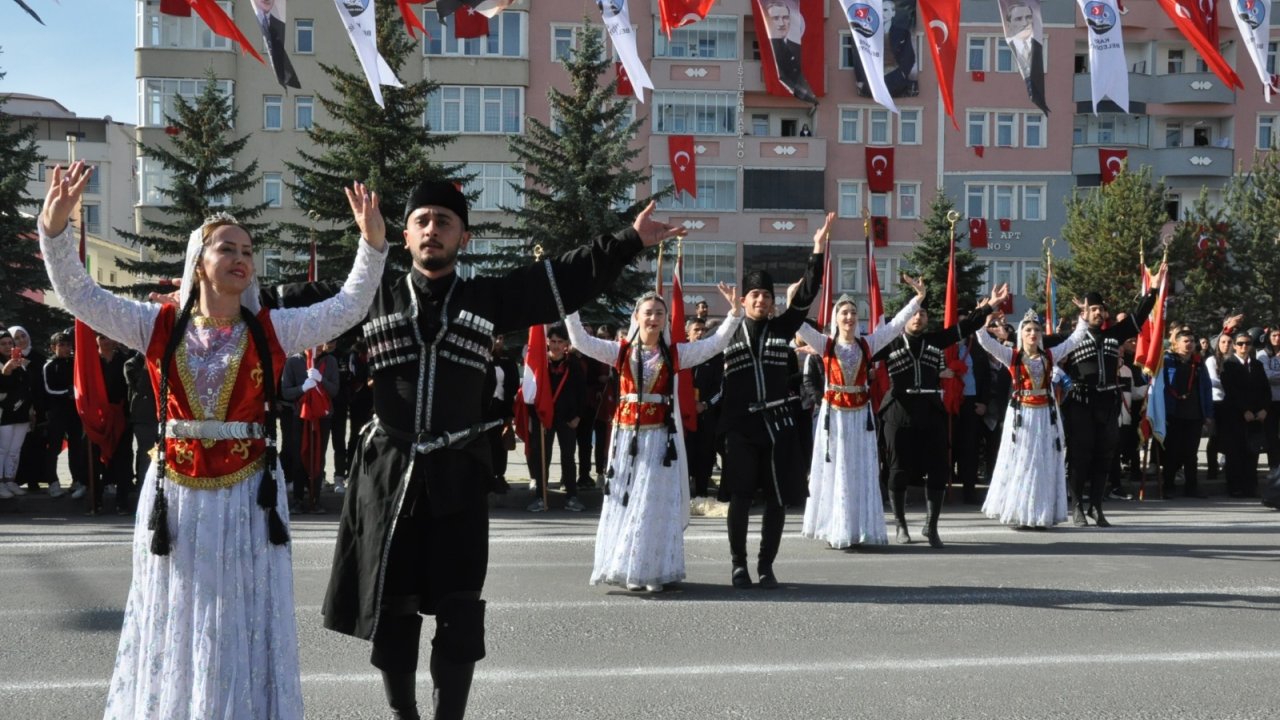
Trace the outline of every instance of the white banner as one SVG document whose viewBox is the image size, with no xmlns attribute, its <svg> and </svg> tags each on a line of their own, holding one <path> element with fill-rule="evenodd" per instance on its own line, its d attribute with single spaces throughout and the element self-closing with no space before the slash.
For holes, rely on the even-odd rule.
<svg viewBox="0 0 1280 720">
<path fill-rule="evenodd" d="M 852 33 L 853 40 L 861 62 L 868 86 L 875 101 L 895 113 L 899 112 L 885 83 L 884 74 L 884 40 L 887 29 L 887 22 L 881 12 L 882 3 L 878 0 L 873 0 L 870 4 L 861 0 L 840 0 Z"/>
<path fill-rule="evenodd" d="M 644 89 L 654 90 L 654 86 L 647 71 L 638 55 L 634 30 L 630 21 L 627 0 L 596 0 L 601 10 L 604 23 L 637 97 L 643 104 L 644 100 Z"/>
<path fill-rule="evenodd" d="M 1128 67 L 1123 46 L 1121 16 L 1115 0 L 1077 0 L 1086 24 L 1089 52 L 1089 69 L 1093 107 L 1096 116 L 1098 106 L 1104 97 L 1109 98 L 1127 113 L 1129 108 Z"/>
<path fill-rule="evenodd" d="M 358 57 L 376 103 L 381 107 L 385 107 L 381 86 L 403 87 L 377 49 L 376 14 L 373 0 L 335 0 L 336 6 Z"/>
<path fill-rule="evenodd" d="M 1266 101 L 1270 103 L 1273 78 L 1266 68 L 1271 22 L 1270 14 L 1271 0 L 1232 0 L 1234 7 L 1233 14 L 1244 43 L 1245 48 L 1251 57 L 1264 87 Z"/>
</svg>

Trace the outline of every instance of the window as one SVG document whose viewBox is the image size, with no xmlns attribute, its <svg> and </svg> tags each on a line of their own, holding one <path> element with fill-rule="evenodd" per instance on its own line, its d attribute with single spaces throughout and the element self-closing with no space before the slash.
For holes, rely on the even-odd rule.
<svg viewBox="0 0 1280 720">
<path fill-rule="evenodd" d="M 518 134 L 522 132 L 523 104 L 523 89 L 515 87 L 477 86 L 440 86 L 428 96 L 425 121 L 428 129 L 436 132 L 490 134 Z"/>
<path fill-rule="evenodd" d="M 898 117 L 899 129 L 898 144 L 912 145 L 921 143 L 921 111 L 917 109 L 901 109 Z"/>
<path fill-rule="evenodd" d="M 968 65 L 967 69 L 971 72 L 978 71 L 986 71 L 988 68 L 987 64 L 988 48 L 990 38 L 985 36 L 978 36 L 970 35 L 968 38 Z"/>
<path fill-rule="evenodd" d="M 175 98 L 181 96 L 190 104 L 203 90 L 207 81 L 200 79 L 139 78 L 139 82 L 141 86 L 139 116 L 145 126 L 162 127 L 169 124 L 165 117 L 175 115 Z M 229 99 L 233 99 L 233 82 L 229 80 L 217 80 L 220 89 Z"/>
<path fill-rule="evenodd" d="M 313 124 L 314 101 L 312 96 L 295 96 L 295 128 L 299 130 L 308 130 L 312 128 Z"/>
<path fill-rule="evenodd" d="M 100 235 L 101 231 L 101 206 L 97 204 L 85 203 L 82 204 L 85 227 L 85 231 L 89 234 L 96 235 Z"/>
<path fill-rule="evenodd" d="M 737 94 L 730 92 L 669 91 L 654 91 L 652 100 L 653 132 L 660 134 L 730 135 L 736 133 L 737 119 Z"/>
<path fill-rule="evenodd" d="M 897 201 L 897 217 L 901 219 L 919 219 L 919 205 L 920 183 L 898 183 L 896 187 Z"/>
<path fill-rule="evenodd" d="M 860 121 L 861 111 L 859 108 L 852 108 L 844 107 L 840 109 L 840 137 L 839 142 L 844 143 L 861 143 L 861 125 Z"/>
<path fill-rule="evenodd" d="M 524 26 L 529 14 L 522 12 L 504 12 L 488 20 L 489 33 L 486 37 L 462 39 L 456 38 L 454 23 L 441 24 L 437 10 L 429 9 L 424 11 L 423 18 L 428 35 L 423 39 L 423 53 L 428 56 L 506 57 L 513 58 L 525 58 L 525 49 L 523 45 Z"/>
<path fill-rule="evenodd" d="M 839 64 L 839 69 L 853 69 L 858 66 L 858 61 L 856 55 L 857 52 L 850 32 L 841 31 L 839 34 L 840 43 Z"/>
<path fill-rule="evenodd" d="M 895 258 L 885 258 L 881 257 L 875 259 L 877 282 L 883 294 L 887 295 L 892 292 L 896 292 L 896 286 L 899 282 L 898 271 L 900 264 L 899 260 Z"/>
<path fill-rule="evenodd" d="M 85 194 L 101 194 L 101 165 L 94 165 L 87 181 L 85 190 Z"/>
<path fill-rule="evenodd" d="M 966 185 L 965 212 L 966 217 L 971 218 L 980 218 L 987 217 L 987 185 Z"/>
<path fill-rule="evenodd" d="M 863 268 L 863 257 L 838 257 L 837 262 L 838 269 L 836 291 L 842 293 L 857 293 L 862 292 L 865 284 L 865 272 Z"/>
<path fill-rule="evenodd" d="M 736 17 L 722 16 L 709 16 L 703 20 L 687 26 L 672 29 L 670 40 L 660 29 L 660 23 L 655 19 L 654 46 L 654 57 L 659 58 L 702 58 L 722 60 L 732 60 L 737 58 L 738 38 L 738 21 Z"/>
<path fill-rule="evenodd" d="M 994 209 L 993 213 L 996 218 L 1005 218 L 1012 219 L 1016 217 L 1015 208 L 1016 187 L 1011 185 L 996 185 L 994 191 Z"/>
<path fill-rule="evenodd" d="M 995 53 L 995 68 L 996 72 L 1010 73 L 1019 71 L 1015 64 L 1012 50 L 1007 41 L 997 41 Z"/>
<path fill-rule="evenodd" d="M 888 217 L 891 215 L 890 208 L 890 197 L 888 193 L 869 193 L 869 209 L 872 216 L 881 216 Z"/>
<path fill-rule="evenodd" d="M 1169 74 L 1180 74 L 1184 72 L 1185 62 L 1185 52 L 1181 49 L 1171 49 L 1168 51 L 1166 72 Z"/>
<path fill-rule="evenodd" d="M 1260 115 L 1258 119 L 1256 144 L 1258 149 L 1267 150 L 1272 149 L 1275 145 L 1276 138 L 1277 116 L 1271 115 Z"/>
<path fill-rule="evenodd" d="M 1018 279 L 1015 273 L 1015 263 L 1011 261 L 998 260 L 990 263 L 991 279 L 991 285 L 996 286 L 1008 283 L 1010 294 L 1016 294 L 1019 290 L 1017 281 Z"/>
<path fill-rule="evenodd" d="M 1182 126 L 1180 122 L 1167 122 L 1165 126 L 1165 146 L 1170 148 L 1177 147 L 1181 147 L 1183 143 L 1182 138 Z"/>
<path fill-rule="evenodd" d="M 40 161 L 35 164 L 29 177 L 31 180 L 42 183 L 46 182 L 46 175 L 48 167 L 44 161 Z"/>
<path fill-rule="evenodd" d="M 1017 135 L 1016 128 L 1016 114 L 1012 113 L 997 112 L 995 115 L 995 145 L 998 147 L 1014 147 Z"/>
<path fill-rule="evenodd" d="M 1045 198 L 1048 188 L 1043 184 L 975 184 L 965 185 L 965 215 L 969 218 L 990 218 L 1016 220 L 1041 221 L 1045 220 Z"/>
<path fill-rule="evenodd" d="M 891 142 L 890 135 L 890 123 L 889 119 L 890 113 L 888 110 L 880 109 L 874 109 L 869 111 L 868 130 L 868 144 L 888 144 Z"/>
<path fill-rule="evenodd" d="M 862 217 L 861 185 L 858 181 L 842 180 L 838 182 L 838 216 L 843 217 Z"/>
<path fill-rule="evenodd" d="M 552 29 L 551 58 L 552 62 L 562 62 L 569 57 L 569 53 L 578 47 L 577 33 L 581 31 L 581 25 L 563 25 L 553 24 Z M 603 26 L 590 26 L 590 30 L 600 34 L 602 41 L 602 52 L 608 52 L 606 43 L 607 33 Z"/>
<path fill-rule="evenodd" d="M 770 133 L 769 115 L 753 114 L 751 120 L 752 134 L 758 136 L 768 136 Z"/>
<path fill-rule="evenodd" d="M 1269 42 L 1267 47 L 1266 68 L 1268 74 L 1276 75 L 1276 59 L 1278 48 L 1280 48 L 1280 43 L 1274 42 Z"/>
<path fill-rule="evenodd" d="M 171 201 L 161 192 L 171 187 L 173 179 L 173 173 L 162 165 L 158 160 L 140 155 L 137 159 L 138 171 L 139 205 L 148 206 L 168 206 Z"/>
<path fill-rule="evenodd" d="M 473 238 L 467 248 L 457 271 L 460 278 L 467 279 L 497 270 L 503 265 L 502 254 L 514 250 L 518 250 L 524 245 L 524 241 L 516 239 L 482 238 Z"/>
<path fill-rule="evenodd" d="M 1102 144 L 1109 144 L 1114 142 L 1115 136 L 1115 123 L 1113 118 L 1099 118 L 1097 124 L 1097 141 Z"/>
<path fill-rule="evenodd" d="M 269 282 L 266 284 L 274 284 L 282 279 L 283 275 L 282 270 L 283 262 L 282 251 L 277 248 L 270 248 L 262 251 L 263 265 L 262 280 Z"/>
<path fill-rule="evenodd" d="M 1046 148 L 1045 117 L 1043 114 L 1033 113 L 1029 113 L 1024 116 L 1024 134 L 1023 143 L 1025 147 L 1032 148 Z"/>
<path fill-rule="evenodd" d="M 214 34 L 196 13 L 186 17 L 178 17 L 160 13 L 159 2 L 138 2 L 137 47 L 151 48 L 203 50 L 230 50 L 230 42 L 227 38 Z M 217 3 L 226 13 L 232 13 L 231 0 L 221 0 Z"/>
<path fill-rule="evenodd" d="M 736 243 L 728 242 L 718 242 L 686 241 L 683 245 L 683 282 L 687 284 L 713 285 L 721 282 L 732 283 L 736 282 L 736 271 L 737 249 Z"/>
<path fill-rule="evenodd" d="M 478 195 L 470 202 L 471 210 L 486 210 L 521 209 L 524 197 L 512 186 L 524 187 L 524 176 L 519 166 L 501 163 L 465 163 L 465 173 L 474 177 L 467 182 L 465 190 L 468 195 L 478 191 Z"/>
<path fill-rule="evenodd" d="M 968 112 L 967 117 L 968 139 L 967 143 L 969 147 L 978 146 L 984 146 L 988 144 L 987 139 L 988 113 L 982 112 Z"/>
<path fill-rule="evenodd" d="M 1042 221 L 1046 219 L 1045 214 L 1044 199 L 1046 191 L 1046 187 L 1042 185 L 1023 185 L 1022 190 L 1023 198 L 1022 219 L 1030 221 Z"/>
<path fill-rule="evenodd" d="M 295 52 L 299 54 L 314 54 L 314 19 L 295 19 Z"/>
<path fill-rule="evenodd" d="M 704 210 L 733 211 L 737 210 L 737 169 L 728 167 L 698 167 L 697 198 L 689 198 L 687 194 L 681 193 L 679 198 L 668 196 L 658 202 L 658 207 L 663 210 Z M 651 178 L 651 192 L 656 193 L 673 185 L 670 166 L 654 166 Z"/>
<path fill-rule="evenodd" d="M 263 178 L 263 202 L 273 208 L 278 208 L 283 206 L 283 195 L 284 185 L 281 173 L 264 173 Z"/>
<path fill-rule="evenodd" d="M 265 95 L 263 98 L 263 126 L 264 130 L 282 130 L 283 101 L 282 96 L 278 95 Z"/>
<path fill-rule="evenodd" d="M 821 170 L 775 169 L 746 168 L 743 172 L 743 210 L 824 210 L 825 172 Z"/>
</svg>

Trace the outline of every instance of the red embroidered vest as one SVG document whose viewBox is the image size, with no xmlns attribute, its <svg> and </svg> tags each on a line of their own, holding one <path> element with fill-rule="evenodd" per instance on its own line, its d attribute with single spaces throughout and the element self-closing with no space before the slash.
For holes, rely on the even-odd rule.
<svg viewBox="0 0 1280 720">
<path fill-rule="evenodd" d="M 1034 378 L 1026 367 L 1022 350 L 1018 349 L 1013 351 L 1013 357 L 1009 368 L 1012 378 L 1012 400 L 1028 407 L 1044 407 L 1050 404 L 1051 396 L 1049 387 L 1051 383 L 1053 363 L 1052 355 L 1046 350 L 1043 354 L 1044 372 L 1042 385 L 1036 387 Z"/>
<path fill-rule="evenodd" d="M 634 364 L 631 360 L 631 344 L 625 340 L 621 343 L 615 367 L 619 374 L 619 400 L 614 416 L 614 421 L 617 426 L 647 428 L 664 426 L 669 409 L 666 399 L 671 396 L 671 372 L 666 362 L 659 360 L 658 371 L 654 376 L 644 376 L 644 389 L 638 389 L 634 373 Z"/>
<path fill-rule="evenodd" d="M 186 389 L 194 380 L 187 360 L 185 342 L 180 342 L 169 371 L 168 418 L 173 419 L 235 421 L 265 423 L 263 383 L 266 379 L 253 338 L 246 328 L 235 353 L 214 408 L 194 407 Z M 233 486 L 263 469 L 266 441 L 259 439 L 210 440 L 167 437 L 166 442 L 167 477 L 180 485 L 196 489 L 219 489 Z M 168 304 L 162 308 L 156 319 L 151 342 L 146 352 L 147 366 L 155 393 L 159 399 L 160 370 L 159 364 L 174 327 L 177 309 Z M 267 308 L 257 314 L 271 351 L 272 371 L 278 375 L 283 370 L 285 357 L 275 334 Z"/>
<path fill-rule="evenodd" d="M 844 367 L 835 351 L 837 339 L 829 338 L 822 360 L 827 381 L 823 399 L 834 409 L 849 410 L 863 407 L 870 401 L 869 388 L 866 370 L 869 353 L 869 348 L 864 338 L 856 338 L 862 356 L 854 373 L 853 385 L 846 384 Z"/>
</svg>

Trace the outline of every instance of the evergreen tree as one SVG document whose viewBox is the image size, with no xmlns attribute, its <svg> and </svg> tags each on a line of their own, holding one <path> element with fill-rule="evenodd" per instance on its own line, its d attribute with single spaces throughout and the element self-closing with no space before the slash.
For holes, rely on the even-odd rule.
<svg viewBox="0 0 1280 720">
<path fill-rule="evenodd" d="M 1189 324 L 1199 336 L 1212 336 L 1221 326 L 1222 320 L 1232 314 L 1247 301 L 1248 287 L 1242 282 L 1244 275 L 1230 260 L 1228 252 L 1231 245 L 1231 227 L 1223 210 L 1211 206 L 1206 189 L 1184 219 L 1175 228 L 1169 254 L 1171 284 L 1168 317 L 1173 321 Z"/>
<path fill-rule="evenodd" d="M 248 136 L 234 137 L 232 133 L 236 110 L 231 100 L 219 90 L 216 76 L 211 69 L 206 71 L 203 91 L 191 103 L 180 96 L 175 97 L 175 115 L 165 115 L 170 129 L 168 139 L 161 144 L 139 143 L 140 154 L 157 161 L 171 174 L 171 186 L 157 190 L 167 203 L 162 217 L 142 217 L 143 233 L 115 228 L 123 238 L 141 245 L 148 251 L 142 260 L 123 260 L 119 263 L 126 270 L 145 279 L 124 290 L 142 295 L 159 287 L 156 281 L 180 276 L 189 234 L 215 212 L 225 212 L 234 216 L 250 233 L 259 247 L 270 243 L 270 233 L 264 232 L 265 224 L 252 222 L 268 207 L 266 203 L 245 206 L 235 203 L 235 197 L 246 195 L 258 185 L 257 161 L 253 160 L 242 169 L 235 169 L 235 160 L 248 141 Z"/>
<path fill-rule="evenodd" d="M 1108 185 L 1076 192 L 1067 202 L 1067 219 L 1062 229 L 1062 237 L 1070 251 L 1070 259 L 1055 259 L 1054 273 L 1058 280 L 1059 316 L 1072 317 L 1077 313 L 1070 304 L 1071 297 L 1083 297 L 1087 292 L 1099 291 L 1113 312 L 1128 311 L 1141 290 L 1140 256 L 1144 251 L 1147 264 L 1155 269 L 1161 257 L 1161 230 L 1168 219 L 1164 204 L 1164 184 L 1153 182 L 1151 169 L 1145 166 L 1136 171 L 1123 171 Z"/>
<path fill-rule="evenodd" d="M 1229 219 L 1227 228 L 1228 258 L 1231 267 L 1241 274 L 1238 297 L 1238 309 L 1245 313 L 1247 326 L 1280 324 L 1280 208 L 1275 198 L 1280 197 L 1280 152 L 1267 151 L 1257 154 L 1253 168 L 1249 173 L 1237 175 L 1227 184 L 1224 199 L 1224 217 Z"/>
<path fill-rule="evenodd" d="M 410 259 L 401 242 L 404 202 L 415 184 L 429 180 L 466 180 L 460 165 L 442 165 L 432 161 L 430 156 L 452 142 L 455 137 L 432 132 L 423 123 L 427 97 L 438 85 L 426 79 L 399 87 L 382 86 L 385 108 L 378 107 L 352 49 L 350 62 L 341 66 L 320 64 L 334 92 L 317 96 L 329 120 L 317 123 L 307 132 L 317 151 L 300 150 L 298 163 L 286 163 L 297 179 L 290 187 L 297 205 L 310 217 L 310 223 L 286 225 L 299 261 L 284 264 L 285 280 L 305 280 L 305 265 L 311 238 L 316 238 L 317 256 L 339 270 L 341 279 L 353 262 L 360 234 L 342 189 L 359 180 L 378 193 L 393 253 L 388 262 L 407 269 Z M 398 78 L 418 43 L 408 36 L 392 2 L 378 4 L 378 49 Z M 472 226 L 472 233 L 483 232 L 484 226 Z"/>
<path fill-rule="evenodd" d="M 52 332 L 54 325 L 66 322 L 66 316 L 28 297 L 28 292 L 49 292 L 51 287 L 43 263 L 39 258 L 35 215 L 39 210 L 40 201 L 27 195 L 27 185 L 33 171 L 44 160 L 35 144 L 36 128 L 34 124 L 23 125 L 18 119 L 0 112 L 0 238 L 4 238 L 8 246 L 0 263 L 0 326 L 20 324 L 27 328 L 37 343 Z M 8 96 L 0 96 L 1 106 Z"/>
<path fill-rule="evenodd" d="M 488 259 L 495 267 L 506 268 L 528 265 L 535 245 L 552 257 L 564 253 L 603 233 L 611 233 L 628 226 L 651 198 L 631 202 L 631 194 L 637 186 L 648 182 L 648 174 L 633 167 L 643 148 L 633 143 L 641 118 L 629 119 L 629 103 L 616 96 L 616 79 L 601 83 L 601 75 L 612 66 L 598 33 L 585 22 L 577 31 L 577 48 L 564 63 L 570 77 L 571 91 L 566 93 L 553 88 L 548 93 L 553 121 L 551 125 L 527 116 L 526 134 L 509 139 L 510 148 L 523 164 L 528 186 L 516 188 L 523 201 L 522 207 L 510 210 L 516 220 L 511 232 L 527 242 L 522 247 L 498 252 Z M 631 267 L 583 312 L 587 317 L 614 317 L 619 308 L 628 308 L 650 281 L 643 274 Z"/>
<path fill-rule="evenodd" d="M 902 258 L 902 271 L 912 276 L 923 276 L 927 292 L 924 305 L 928 312 L 931 327 L 941 327 L 944 319 L 951 241 L 953 227 L 947 216 L 956 207 L 951 199 L 939 190 L 931 205 L 929 216 L 924 221 L 924 229 L 917 237 L 918 243 Z M 964 219 L 959 219 L 955 229 L 955 255 L 958 299 L 960 309 L 972 309 L 988 289 L 982 287 L 984 271 L 975 254 L 965 246 Z M 908 285 L 899 283 L 893 309 L 886 308 L 887 315 L 905 305 L 915 294 Z"/>
</svg>

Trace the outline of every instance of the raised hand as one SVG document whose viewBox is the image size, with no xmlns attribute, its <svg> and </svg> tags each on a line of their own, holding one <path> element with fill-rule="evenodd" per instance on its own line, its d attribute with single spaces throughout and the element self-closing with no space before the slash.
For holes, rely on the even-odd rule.
<svg viewBox="0 0 1280 720">
<path fill-rule="evenodd" d="M 64 170 L 60 165 L 55 167 L 49 178 L 45 200 L 41 215 L 41 222 L 49 233 L 56 236 L 65 229 L 70 215 L 80 200 L 93 170 L 82 161 L 77 161 Z"/>
<path fill-rule="evenodd" d="M 386 246 L 385 236 L 386 232 L 384 220 L 379 208 L 379 195 L 375 192 L 370 192 L 363 183 L 356 182 L 349 188 L 343 187 L 355 220 L 361 231 L 363 237 L 374 249 L 381 250 Z"/>
<path fill-rule="evenodd" d="M 1168 267 L 1167 262 L 1162 262 L 1156 275 L 1151 279 L 1151 285 L 1153 289 L 1158 288 L 1162 285 L 1166 278 L 1168 273 Z"/>
<path fill-rule="evenodd" d="M 738 307 L 738 303 L 739 299 L 736 292 L 736 286 L 722 282 L 718 284 L 718 289 L 721 295 L 729 302 L 729 314 L 736 314 Z"/>
<path fill-rule="evenodd" d="M 926 293 L 926 289 L 923 276 L 917 278 L 913 278 L 905 273 L 901 273 L 901 281 L 913 289 L 916 293 L 917 299 L 924 300 Z"/>
<path fill-rule="evenodd" d="M 1242 313 L 1226 318 L 1223 322 L 1223 328 L 1232 329 L 1241 327 L 1246 316 Z"/>
<path fill-rule="evenodd" d="M 1072 297 L 1071 301 L 1073 305 L 1077 307 L 1079 311 L 1083 314 L 1087 308 L 1087 302 L 1077 297 Z"/>
<path fill-rule="evenodd" d="M 1009 297 L 1009 288 L 1007 283 L 1001 285 L 993 287 L 989 300 L 989 304 L 998 307 Z"/>
<path fill-rule="evenodd" d="M 652 214 L 657 204 L 652 201 L 637 215 L 632 227 L 639 235 L 645 248 L 651 247 L 671 238 L 685 235 L 688 231 L 681 226 L 669 225 L 653 219 Z"/>
<path fill-rule="evenodd" d="M 834 212 L 827 212 L 824 223 L 815 233 L 813 238 L 814 242 L 814 254 L 822 254 L 826 252 L 828 245 L 830 229 L 836 214 Z"/>
</svg>

